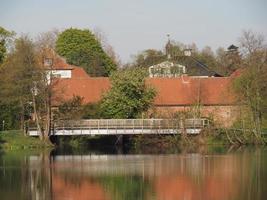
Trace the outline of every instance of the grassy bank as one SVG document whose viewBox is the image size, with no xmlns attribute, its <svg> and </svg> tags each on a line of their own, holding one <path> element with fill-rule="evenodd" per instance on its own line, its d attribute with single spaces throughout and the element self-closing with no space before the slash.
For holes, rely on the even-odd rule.
<svg viewBox="0 0 267 200">
<path fill-rule="evenodd" d="M 53 146 L 49 143 L 39 140 L 39 138 L 34 137 L 24 136 L 22 132 L 17 130 L 13 130 L 11 131 L 4 131 L 0 132 L 0 148 L 3 149 L 31 149 L 36 148 L 34 149 L 41 148 L 48 148 Z"/>
</svg>

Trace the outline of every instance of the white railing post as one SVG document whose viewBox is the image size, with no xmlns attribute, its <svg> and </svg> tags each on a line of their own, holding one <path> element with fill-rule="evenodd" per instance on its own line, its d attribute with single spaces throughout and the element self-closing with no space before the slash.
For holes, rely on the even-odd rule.
<svg viewBox="0 0 267 200">
<path fill-rule="evenodd" d="M 135 126 L 134 125 L 135 119 L 131 120 L 132 122 L 132 128 L 134 134 L 134 130 Z"/>
<path fill-rule="evenodd" d="M 106 129 L 108 135 L 109 129 L 109 119 L 107 119 L 106 122 Z"/>
<path fill-rule="evenodd" d="M 143 131 L 144 127 L 144 119 L 142 117 L 142 126 L 141 124 L 142 128 L 142 134 L 144 134 L 144 129 Z"/>
<path fill-rule="evenodd" d="M 65 127 L 64 126 L 65 126 L 63 121 L 63 134 L 64 136 L 65 134 Z"/>
<path fill-rule="evenodd" d="M 97 120 L 97 125 L 98 135 L 100 133 L 99 130 L 99 124 L 100 120 Z"/>
</svg>

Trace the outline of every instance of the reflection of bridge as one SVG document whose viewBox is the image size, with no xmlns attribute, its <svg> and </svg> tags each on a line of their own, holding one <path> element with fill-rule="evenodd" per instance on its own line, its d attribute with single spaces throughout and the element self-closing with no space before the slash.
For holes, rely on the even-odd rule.
<svg viewBox="0 0 267 200">
<path fill-rule="evenodd" d="M 51 157 L 53 158 L 48 161 L 52 162 L 50 164 L 53 168 L 53 172 L 63 172 L 84 174 L 92 176 L 115 175 L 138 175 L 150 177 L 162 175 L 174 175 L 178 173 L 196 173 L 201 171 L 203 166 L 199 163 L 203 162 L 203 155 L 196 153 L 198 154 L 187 154 L 186 156 L 182 155 L 173 154 L 163 155 L 141 155 L 143 154 L 137 155 L 123 155 L 125 154 L 117 155 L 96 155 L 92 154 L 86 155 L 58 155 Z M 42 157 L 38 156 L 30 156 L 30 166 L 33 168 L 37 168 L 44 165 Z M 168 170 L 165 170 L 167 166 Z"/>
<path fill-rule="evenodd" d="M 52 135 L 62 135 L 60 136 L 68 135 L 125 135 L 148 134 L 178 134 L 182 133 L 193 134 L 199 134 L 203 128 L 209 125 L 209 121 L 206 119 L 187 119 L 183 120 L 167 119 L 92 119 L 88 120 L 79 120 L 59 121 L 55 122 L 52 132 Z M 29 136 L 38 136 L 39 134 L 36 128 L 34 127 L 29 129 Z"/>
</svg>

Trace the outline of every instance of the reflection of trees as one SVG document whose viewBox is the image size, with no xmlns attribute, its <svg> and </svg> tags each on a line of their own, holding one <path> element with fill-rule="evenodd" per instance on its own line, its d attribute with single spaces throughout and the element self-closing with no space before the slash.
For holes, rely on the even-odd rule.
<svg viewBox="0 0 267 200">
<path fill-rule="evenodd" d="M 240 163 L 241 161 L 243 166 L 239 168 L 239 174 L 241 178 L 240 183 L 239 181 L 240 186 L 240 190 L 241 198 L 239 199 L 265 199 L 267 194 L 267 172 L 266 168 L 267 164 L 267 156 L 266 158 L 267 149 L 257 148 L 256 149 L 252 148 L 253 149 L 246 149 L 244 154 L 243 152 L 240 157 L 239 155 Z"/>
<path fill-rule="evenodd" d="M 33 200 L 37 199 L 42 200 L 49 200 L 51 191 L 50 179 L 50 175 L 49 160 L 49 154 L 45 153 L 40 154 L 39 156 L 35 156 L 34 158 L 37 158 L 38 163 L 35 163 L 32 167 L 30 160 L 30 152 L 25 152 L 16 151 L 12 152 L 8 152 L 0 157 L 0 186 L 0 198 L 9 199 Z"/>
<path fill-rule="evenodd" d="M 51 199 L 51 181 L 52 181 L 51 177 L 52 175 L 50 163 L 50 157 L 48 153 L 46 152 L 42 152 L 44 153 L 40 153 L 38 157 L 36 157 L 37 161 L 36 165 L 31 165 L 27 168 L 29 169 L 28 179 L 30 186 L 31 199 L 42 199 L 46 200 L 47 199 Z"/>
<path fill-rule="evenodd" d="M 43 199 L 47 200 L 68 199 L 97 199 L 102 200 L 119 199 L 156 199 L 160 200 L 167 199 L 186 199 L 190 200 L 199 199 L 211 200 L 234 199 L 263 199 L 267 194 L 267 173 L 266 169 L 267 163 L 267 149 L 250 149 L 246 148 L 235 151 L 225 152 L 213 154 L 202 150 L 206 153 L 162 155 L 108 155 L 94 156 L 62 157 L 60 156 L 52 157 L 46 152 L 35 154 L 35 156 L 29 156 L 33 153 L 11 152 L 6 154 L 0 155 L 0 199 L 17 199 L 28 200 Z M 221 149 L 215 150 L 221 152 Z"/>
<path fill-rule="evenodd" d="M 112 199 L 121 200 L 127 199 L 128 200 L 136 200 L 136 199 L 140 200 L 145 199 L 145 194 L 152 189 L 148 181 L 145 181 L 142 177 L 138 176 L 107 176 L 99 178 L 99 182 L 103 185 L 105 189 L 112 197 Z"/>
</svg>

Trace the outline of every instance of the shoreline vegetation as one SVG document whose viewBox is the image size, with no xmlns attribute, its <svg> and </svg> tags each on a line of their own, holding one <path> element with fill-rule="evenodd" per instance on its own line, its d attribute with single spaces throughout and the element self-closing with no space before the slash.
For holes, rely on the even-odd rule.
<svg viewBox="0 0 267 200">
<path fill-rule="evenodd" d="M 184 149 L 191 150 L 204 146 L 233 146 L 238 147 L 238 146 L 261 145 L 266 145 L 267 138 L 267 134 L 262 134 L 262 143 L 257 143 L 250 139 L 246 138 L 246 135 L 242 134 L 239 132 L 231 130 L 221 129 L 220 131 L 208 130 L 204 130 L 201 134 L 194 136 L 186 136 L 186 138 L 182 135 L 146 135 L 124 136 L 118 144 L 118 138 L 115 136 L 79 136 L 57 137 L 52 137 L 51 141 L 41 140 L 37 137 L 24 136 L 23 131 L 18 130 L 2 131 L 0 133 L 0 150 L 40 149 L 46 149 L 48 148 L 53 149 L 58 147 L 63 148 L 83 149 L 86 148 L 104 148 L 117 147 L 131 149 L 136 152 L 142 151 L 149 152 L 160 152 L 166 150 L 180 150 Z"/>
<path fill-rule="evenodd" d="M 12 130 L 8 131 L 1 131 L 0 134 L 0 150 L 10 150 L 29 149 L 36 149 L 53 148 L 54 146 L 52 143 L 42 140 L 36 137 L 25 136 L 23 133 L 23 131 L 17 130 Z"/>
</svg>

